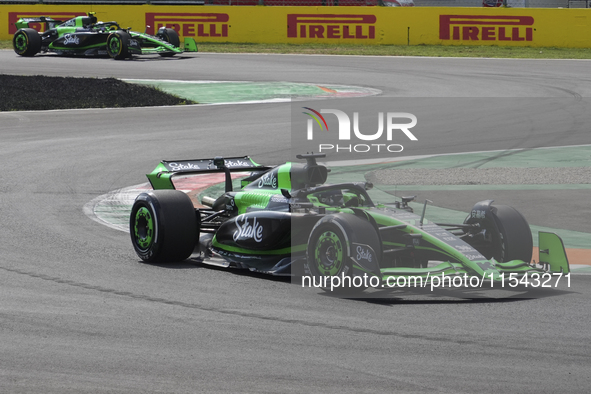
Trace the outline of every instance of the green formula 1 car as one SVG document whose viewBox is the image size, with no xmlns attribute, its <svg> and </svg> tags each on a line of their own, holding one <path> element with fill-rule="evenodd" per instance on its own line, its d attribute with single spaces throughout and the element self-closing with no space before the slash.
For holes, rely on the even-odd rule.
<svg viewBox="0 0 591 394">
<path fill-rule="evenodd" d="M 184 51 L 180 46 L 180 40 L 176 31 L 169 28 L 160 28 L 155 36 L 126 29 L 122 29 L 116 22 L 99 22 L 93 13 L 89 13 L 88 16 L 79 16 L 64 22 L 43 16 L 36 18 L 21 18 L 15 24 L 18 29 L 13 37 L 13 49 L 19 56 L 33 56 L 40 52 L 52 52 L 62 55 L 107 56 L 119 60 L 131 57 L 138 54 L 157 54 L 163 57 L 168 57 L 185 52 L 197 52 L 197 46 L 193 38 L 185 38 Z M 28 26 L 33 23 L 45 23 L 46 31 L 40 33 Z"/>
<path fill-rule="evenodd" d="M 516 210 L 508 206 L 492 204 L 492 200 L 478 202 L 462 224 L 434 224 L 425 218 L 425 210 L 418 216 L 408 204 L 411 196 L 387 205 L 374 204 L 368 193 L 372 185 L 365 182 L 325 184 L 329 170 L 315 160 L 324 154 L 298 155 L 306 163 L 291 162 L 272 167 L 258 165 L 248 157 L 162 161 L 148 177 L 155 191 L 140 194 L 135 201 L 130 215 L 130 230 L 133 247 L 140 258 L 148 262 L 170 262 L 183 260 L 193 256 L 204 263 L 242 268 L 277 275 L 287 275 L 297 272 L 322 278 L 340 277 L 344 278 L 371 277 L 376 286 L 393 279 L 412 278 L 429 281 L 441 275 L 476 277 L 489 282 L 511 279 L 518 280 L 526 275 L 549 275 L 570 272 L 561 238 L 551 233 L 540 233 L 539 265 L 531 263 L 533 246 L 531 230 L 525 218 Z M 174 189 L 175 176 L 225 172 L 225 193 L 216 198 L 202 197 L 202 208 L 195 208 L 188 194 Z M 232 172 L 248 172 L 241 180 L 240 190 L 233 190 Z"/>
</svg>

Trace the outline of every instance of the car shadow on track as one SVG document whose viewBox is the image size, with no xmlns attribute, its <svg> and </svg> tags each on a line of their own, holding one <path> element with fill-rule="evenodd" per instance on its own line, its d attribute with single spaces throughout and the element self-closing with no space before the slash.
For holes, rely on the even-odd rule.
<svg viewBox="0 0 591 394">
<path fill-rule="evenodd" d="M 120 60 L 117 62 L 143 62 L 166 61 L 176 61 L 187 60 L 197 58 L 197 56 L 178 55 L 171 57 L 164 57 L 157 55 L 142 55 L 140 56 L 135 56 L 131 58 Z"/>
<path fill-rule="evenodd" d="M 288 285 L 291 281 L 291 277 L 287 276 L 276 276 L 260 272 L 253 271 L 232 267 L 225 267 L 202 263 L 197 258 L 193 257 L 183 261 L 174 263 L 148 263 L 141 260 L 135 260 L 140 264 L 156 267 L 175 270 L 198 269 L 212 270 L 224 272 L 230 275 L 244 276 L 279 282 L 284 282 Z"/>
<path fill-rule="evenodd" d="M 165 57 L 153 54 L 139 55 L 129 58 L 118 60 L 115 62 L 128 62 L 163 61 L 186 60 L 197 58 L 197 53 L 191 55 L 187 54 Z M 47 53 L 40 53 L 34 56 L 34 58 L 53 58 L 78 59 L 82 59 L 96 61 L 100 60 L 107 61 L 114 61 L 108 56 L 94 56 L 72 55 L 68 55 L 52 53 L 45 52 Z"/>
<path fill-rule="evenodd" d="M 498 284 L 491 288 L 454 288 L 436 287 L 432 288 L 427 285 L 423 287 L 387 288 L 372 288 L 361 291 L 357 289 L 351 293 L 346 293 L 326 291 L 319 288 L 314 288 L 319 296 L 333 298 L 339 298 L 378 305 L 390 306 L 408 304 L 463 304 L 467 303 L 476 304 L 505 303 L 523 301 L 553 297 L 575 293 L 564 286 L 550 288 L 544 287 L 527 287 L 523 285 L 513 287 L 506 285 L 502 287 Z M 157 267 L 169 269 L 201 269 L 221 271 L 231 275 L 250 277 L 268 281 L 279 282 L 304 288 L 300 277 L 274 276 L 265 273 L 230 267 L 224 267 L 204 264 L 194 257 L 181 262 L 161 264 L 138 262 Z"/>
<path fill-rule="evenodd" d="M 538 299 L 553 297 L 574 293 L 574 291 L 566 290 L 558 288 L 528 288 L 521 286 L 522 287 L 495 289 L 475 289 L 439 288 L 431 290 L 431 288 L 371 290 L 356 296 L 344 297 L 351 300 L 365 302 L 380 305 L 423 304 L 456 304 L 471 303 L 478 304 L 505 303 L 521 301 L 528 301 Z M 329 293 L 325 293 L 326 296 L 335 297 L 335 295 Z"/>
</svg>

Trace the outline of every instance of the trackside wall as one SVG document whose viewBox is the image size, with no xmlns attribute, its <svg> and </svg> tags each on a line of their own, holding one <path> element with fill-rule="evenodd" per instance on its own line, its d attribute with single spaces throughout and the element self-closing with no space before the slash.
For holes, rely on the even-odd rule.
<svg viewBox="0 0 591 394">
<path fill-rule="evenodd" d="M 100 21 L 117 21 L 123 28 L 130 27 L 137 31 L 142 31 L 149 25 L 148 32 L 152 33 L 160 26 L 172 27 L 182 36 L 194 37 L 197 42 L 300 43 L 325 43 L 378 45 L 383 44 L 406 45 L 434 44 L 443 45 L 491 45 L 547 47 L 591 47 L 591 9 L 476 8 L 408 7 L 399 8 L 383 7 L 242 7 L 220 6 L 86 5 L 18 5 L 0 5 L 0 39 L 11 39 L 15 30 L 14 23 L 20 17 L 45 15 L 64 20 L 91 11 L 95 11 Z"/>
</svg>

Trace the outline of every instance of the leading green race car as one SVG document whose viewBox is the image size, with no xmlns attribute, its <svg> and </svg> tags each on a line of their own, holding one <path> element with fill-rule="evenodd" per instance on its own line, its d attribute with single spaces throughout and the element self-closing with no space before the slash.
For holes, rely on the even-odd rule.
<svg viewBox="0 0 591 394">
<path fill-rule="evenodd" d="M 392 204 L 374 204 L 368 193 L 372 185 L 366 182 L 325 184 L 329 170 L 315 160 L 324 154 L 297 155 L 307 163 L 290 162 L 272 167 L 258 165 L 248 157 L 163 161 L 147 176 L 154 190 L 137 196 L 131 212 L 130 229 L 132 244 L 138 256 L 146 262 L 174 262 L 193 257 L 203 263 L 241 268 L 277 275 L 301 274 L 310 276 L 324 282 L 323 288 L 333 287 L 333 278 L 343 279 L 339 283 L 351 283 L 362 277 L 374 287 L 413 278 L 427 283 L 445 277 L 475 278 L 479 284 L 522 279 L 528 275 L 568 274 L 569 266 L 562 240 L 553 233 L 539 233 L 539 265 L 531 263 L 533 246 L 531 230 L 525 218 L 515 209 L 505 205 L 493 205 L 491 200 L 481 201 L 475 205 L 462 224 L 432 223 L 425 218 L 426 202 L 421 215 L 416 215 L 408 203 L 414 198 L 406 196 Z M 217 172 L 225 173 L 225 192 L 217 198 L 203 197 L 201 208 L 196 208 L 187 193 L 175 190 L 174 177 Z M 241 179 L 241 190 L 233 190 L 232 176 L 234 172 L 249 173 Z"/>
<path fill-rule="evenodd" d="M 85 16 L 78 16 L 64 22 L 43 16 L 35 18 L 21 18 L 15 24 L 18 29 L 13 37 L 13 49 L 19 56 L 33 56 L 40 52 L 52 52 L 62 55 L 107 56 L 119 60 L 130 58 L 134 55 L 143 54 L 157 54 L 163 57 L 168 57 L 185 52 L 197 52 L 197 46 L 193 38 L 185 38 L 184 49 L 181 49 L 179 36 L 175 30 L 163 27 L 158 30 L 155 36 L 126 29 L 122 29 L 116 22 L 99 22 L 92 12 Z M 38 24 L 43 22 L 47 29 L 41 33 L 29 27 L 30 24 Z"/>
</svg>

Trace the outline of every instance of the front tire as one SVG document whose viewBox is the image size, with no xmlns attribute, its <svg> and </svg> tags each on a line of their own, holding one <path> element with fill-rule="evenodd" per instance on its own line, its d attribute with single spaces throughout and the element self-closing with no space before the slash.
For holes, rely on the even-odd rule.
<svg viewBox="0 0 591 394">
<path fill-rule="evenodd" d="M 131 56 L 128 48 L 131 37 L 127 32 L 123 31 L 116 31 L 108 36 L 106 44 L 108 53 L 110 57 L 116 60 L 122 60 Z"/>
<path fill-rule="evenodd" d="M 489 205 L 493 200 L 487 200 L 476 204 L 471 213 L 463 223 L 473 225 L 478 232 L 470 234 L 465 240 L 475 248 L 488 259 L 492 258 L 501 263 L 513 260 L 520 260 L 530 263 L 532 256 L 533 243 L 531 230 L 528 223 L 521 213 L 514 208 L 504 205 Z"/>
<path fill-rule="evenodd" d="M 165 41 L 176 47 L 180 47 L 180 39 L 178 34 L 174 29 L 168 28 L 160 28 L 158 31 L 157 36 L 164 40 Z"/>
<path fill-rule="evenodd" d="M 521 260 L 528 263 L 532 260 L 533 246 L 532 234 L 528 223 L 522 214 L 512 207 L 504 205 L 495 205 L 492 210 L 497 230 L 492 236 L 493 240 L 493 252 L 492 256 L 499 262 L 507 262 L 513 260 Z"/>
<path fill-rule="evenodd" d="M 33 56 L 38 53 L 41 49 L 41 37 L 39 33 L 35 30 L 30 28 L 23 28 L 16 32 L 13 38 L 13 46 L 15 53 L 21 56 L 29 57 Z"/>
<path fill-rule="evenodd" d="M 366 263 L 370 262 L 373 264 L 369 271 L 379 274 L 379 259 L 381 255 L 381 243 L 373 225 L 366 220 L 350 214 L 336 214 L 326 216 L 317 222 L 309 235 L 307 250 L 307 263 L 311 275 L 324 291 L 331 291 L 339 295 L 355 295 L 366 289 L 365 283 L 356 280 L 353 266 L 355 261 L 353 254 L 358 255 L 356 248 L 362 247 L 365 253 Z M 341 286 L 331 287 L 338 282 Z M 356 264 L 362 264 L 358 259 Z"/>
<path fill-rule="evenodd" d="M 158 31 L 157 36 L 163 40 L 180 49 L 180 39 L 178 33 L 174 29 L 168 28 L 160 28 Z M 176 54 L 173 52 L 167 52 L 158 54 L 162 57 L 171 57 Z"/>
<path fill-rule="evenodd" d="M 195 209 L 191 200 L 185 193 L 174 190 L 157 190 L 147 193 L 141 193 L 135 200 L 130 217 L 130 232 L 132 244 L 138 256 L 144 261 L 151 263 L 168 263 L 182 261 L 188 258 L 192 253 L 197 241 L 199 232 Z"/>
</svg>

